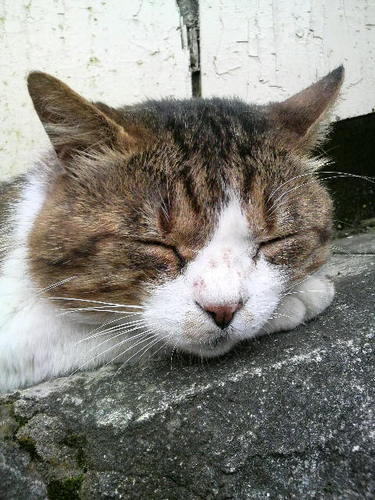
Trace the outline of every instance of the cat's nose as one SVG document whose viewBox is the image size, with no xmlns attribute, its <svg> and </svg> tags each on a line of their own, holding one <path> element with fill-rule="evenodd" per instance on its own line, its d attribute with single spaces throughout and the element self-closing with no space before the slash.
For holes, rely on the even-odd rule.
<svg viewBox="0 0 375 500">
<path fill-rule="evenodd" d="M 228 326 L 231 322 L 235 313 L 242 307 L 242 302 L 237 302 L 239 303 L 234 303 L 222 305 L 210 304 L 198 304 L 202 309 L 212 317 L 217 326 L 223 329 Z"/>
</svg>

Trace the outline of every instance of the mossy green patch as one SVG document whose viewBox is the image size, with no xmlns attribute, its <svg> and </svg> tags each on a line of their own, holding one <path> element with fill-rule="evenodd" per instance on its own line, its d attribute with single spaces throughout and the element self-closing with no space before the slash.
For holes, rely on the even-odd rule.
<svg viewBox="0 0 375 500">
<path fill-rule="evenodd" d="M 47 487 L 48 498 L 51 500 L 80 500 L 79 490 L 83 480 L 83 475 L 78 476 L 72 477 L 61 480 L 54 480 L 49 483 Z"/>
<path fill-rule="evenodd" d="M 77 454 L 76 457 L 78 466 L 85 472 L 87 471 L 87 467 L 85 455 L 83 447 L 86 443 L 86 438 L 79 434 L 70 434 L 63 439 L 62 443 L 68 446 L 77 450 Z"/>
<path fill-rule="evenodd" d="M 16 421 L 19 425 L 19 427 L 26 425 L 29 420 L 28 418 L 15 414 L 14 413 L 14 417 Z"/>
<path fill-rule="evenodd" d="M 31 438 L 24 436 L 20 437 L 18 437 L 17 440 L 21 448 L 22 448 L 28 452 L 32 460 L 40 460 L 40 456 L 38 455 L 34 441 Z"/>
</svg>

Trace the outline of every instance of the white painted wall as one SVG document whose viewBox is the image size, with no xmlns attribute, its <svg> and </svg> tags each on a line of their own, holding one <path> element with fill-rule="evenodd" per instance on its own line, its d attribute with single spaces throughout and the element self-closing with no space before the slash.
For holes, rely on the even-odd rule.
<svg viewBox="0 0 375 500">
<path fill-rule="evenodd" d="M 115 105 L 127 104 L 149 97 L 173 96 L 191 97 L 190 63 L 185 31 L 175 0 L 0 0 L 0 180 L 24 171 L 37 155 L 48 147 L 48 140 L 34 112 L 25 86 L 25 76 L 30 70 L 37 69 L 56 75 L 85 96 Z M 343 62 L 346 68 L 346 80 L 342 99 L 336 111 L 339 119 L 371 112 L 375 106 L 375 0 L 200 0 L 201 71 L 203 95 L 238 95 L 247 101 L 264 102 L 282 99 L 301 89 Z"/>
<path fill-rule="evenodd" d="M 188 48 L 182 48 L 179 12 L 175 0 L 0 0 L 0 117 L 1 122 L 0 139 L 0 179 L 5 179 L 24 170 L 33 158 L 48 147 L 48 139 L 34 111 L 26 88 L 25 77 L 30 70 L 36 69 L 50 73 L 60 78 L 87 98 L 104 101 L 115 106 L 130 103 L 150 97 L 155 99 L 162 96 L 191 97 L 191 89 Z"/>
<path fill-rule="evenodd" d="M 335 110 L 337 119 L 341 119 L 371 112 L 375 107 L 375 0 L 200 0 L 202 91 L 204 95 L 237 95 L 248 101 L 263 103 L 273 100 L 281 100 L 300 90 L 342 63 L 347 71 L 341 100 Z"/>
</svg>

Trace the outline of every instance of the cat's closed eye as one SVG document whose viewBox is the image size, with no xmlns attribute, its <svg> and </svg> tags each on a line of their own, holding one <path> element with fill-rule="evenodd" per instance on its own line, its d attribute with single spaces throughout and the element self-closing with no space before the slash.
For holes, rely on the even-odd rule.
<svg viewBox="0 0 375 500">
<path fill-rule="evenodd" d="M 133 241 L 135 241 L 141 245 L 151 247 L 164 249 L 170 253 L 172 253 L 177 260 L 181 269 L 183 267 L 186 265 L 186 260 L 181 254 L 178 249 L 175 245 L 168 244 L 164 242 L 158 240 L 150 239 L 137 239 Z"/>
<path fill-rule="evenodd" d="M 280 242 L 284 242 L 298 236 L 298 233 L 290 233 L 288 234 L 279 236 L 262 241 L 259 244 L 260 248 L 263 248 L 267 246 L 275 244 Z"/>
<path fill-rule="evenodd" d="M 255 250 L 253 255 L 252 256 L 253 259 L 256 260 L 259 258 L 260 254 L 261 251 L 271 247 L 276 244 L 278 243 L 285 242 L 291 239 L 296 236 L 297 236 L 297 233 L 291 233 L 285 235 L 279 236 L 272 238 L 261 240 L 257 242 Z"/>
</svg>

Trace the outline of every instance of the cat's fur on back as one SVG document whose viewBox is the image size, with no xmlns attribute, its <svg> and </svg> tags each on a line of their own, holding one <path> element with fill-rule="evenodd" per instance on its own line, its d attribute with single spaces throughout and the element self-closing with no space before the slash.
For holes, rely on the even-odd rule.
<svg viewBox="0 0 375 500">
<path fill-rule="evenodd" d="M 0 390 L 8 390 L 111 361 L 122 361 L 167 346 L 207 357 L 226 353 L 236 342 L 265 332 L 292 328 L 324 310 L 333 298 L 333 284 L 316 273 L 328 257 L 331 226 L 331 201 L 315 172 L 324 163 L 311 157 L 311 151 L 324 134 L 326 115 L 339 91 L 343 76 L 342 66 L 307 89 L 281 103 L 252 106 L 235 99 L 204 99 L 151 101 L 118 109 L 87 101 L 52 76 L 32 72 L 27 83 L 36 110 L 55 148 L 14 187 L 0 191 L 3 202 L 14 189 L 2 235 L 9 237 L 0 270 Z"/>
</svg>

